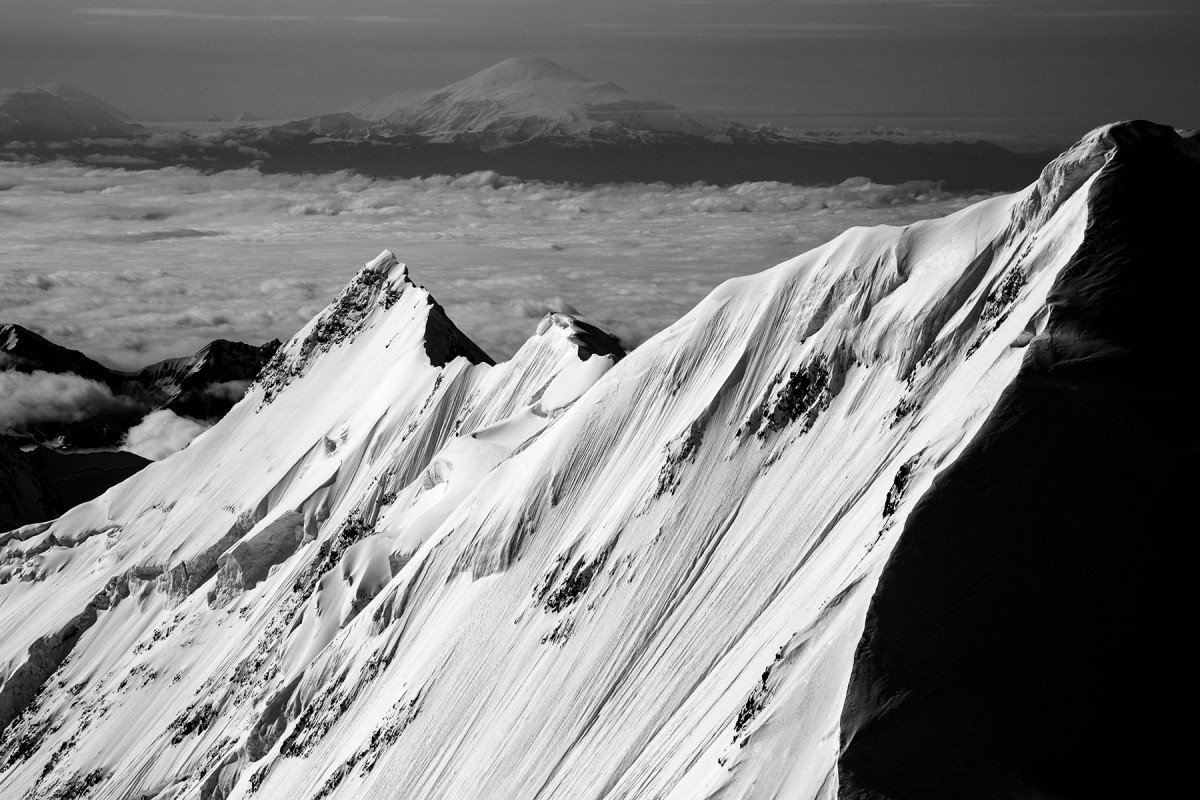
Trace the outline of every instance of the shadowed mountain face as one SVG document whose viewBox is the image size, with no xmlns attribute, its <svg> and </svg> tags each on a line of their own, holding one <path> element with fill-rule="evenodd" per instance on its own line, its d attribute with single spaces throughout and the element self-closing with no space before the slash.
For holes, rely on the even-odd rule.
<svg viewBox="0 0 1200 800">
<path fill-rule="evenodd" d="M 1198 148 L 1158 125 L 1135 124 L 1111 130 L 1116 147 L 1089 192 L 1086 237 L 1051 290 L 1045 333 L 1031 346 L 1020 372 L 965 455 L 940 476 L 912 513 L 879 582 L 856 658 L 843 718 L 842 796 L 858 800 L 1161 797 L 1176 792 L 1185 742 L 1168 732 L 1178 729 L 1178 687 L 1187 685 L 1190 668 L 1180 651 L 1180 632 L 1190 627 L 1190 582 L 1179 547 L 1189 525 L 1192 471 L 1199 455 L 1195 433 L 1197 402 L 1183 375 L 1195 360 L 1191 331 L 1200 276 L 1191 230 L 1200 217 Z"/>
<path fill-rule="evenodd" d="M 277 339 L 260 346 L 220 339 L 213 341 L 191 356 L 169 359 L 145 367 L 130 376 L 122 386 L 136 385 L 137 389 L 152 397 L 161 398 L 159 407 L 169 409 L 178 414 L 204 420 L 218 420 L 241 398 L 249 384 L 258 374 L 281 344 Z"/>
<path fill-rule="evenodd" d="M 135 454 L 123 451 L 106 451 L 71 453 L 61 453 L 42 447 L 27 449 L 29 444 L 0 435 L 0 533 L 28 524 L 53 519 L 74 506 L 92 499 L 114 485 L 126 479 L 151 462 Z"/>
<path fill-rule="evenodd" d="M 107 384 L 120 381 L 118 374 L 81 353 L 59 345 L 22 326 L 14 324 L 2 324 L 0 328 L 0 370 L 11 370 L 21 372 L 44 371 L 58 373 L 69 373 Z"/>
</svg>

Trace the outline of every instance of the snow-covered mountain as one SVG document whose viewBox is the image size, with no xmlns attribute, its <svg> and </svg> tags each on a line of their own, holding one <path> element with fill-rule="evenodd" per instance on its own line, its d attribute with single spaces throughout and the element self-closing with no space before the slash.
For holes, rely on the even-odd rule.
<svg viewBox="0 0 1200 800">
<path fill-rule="evenodd" d="M 1037 716 L 1016 716 L 1017 748 L 962 753 L 920 726 L 947 717 L 963 741 L 990 727 L 968 688 L 941 705 L 916 672 L 891 668 L 940 634 L 944 616 L 972 627 L 1003 676 L 1055 660 L 1055 638 L 1044 631 L 1027 641 L 1005 624 L 1003 603 L 967 620 L 921 600 L 942 585 L 937 540 L 975 541 L 972 505 L 1021 508 L 1031 535 L 1013 535 L 1000 574 L 985 560 L 945 579 L 966 609 L 980 588 L 1031 587 L 1022 571 L 1050 553 L 1075 553 L 1093 591 L 1118 594 L 1149 631 L 1183 622 L 1174 587 L 1157 599 L 1122 595 L 1113 577 L 1130 563 L 1179 579 L 1178 554 L 1130 559 L 1146 533 L 1102 528 L 1130 514 L 1080 514 L 1088 530 L 1072 528 L 1073 495 L 1054 496 L 1057 463 L 1068 464 L 1072 488 L 1092 474 L 1125 475 L 1125 463 L 1070 457 L 1069 417 L 1099 397 L 1136 406 L 1147 420 L 1123 445 L 1129 453 L 1189 452 L 1177 433 L 1190 425 L 1180 383 L 1158 371 L 1181 358 L 1195 274 L 1162 259 L 1196 215 L 1200 147 L 1166 127 L 1135 122 L 1098 129 L 1052 163 L 1029 189 L 913 226 L 856 229 L 759 275 L 726 282 L 677 323 L 626 356 L 607 334 L 565 315 L 549 315 L 511 361 L 492 365 L 389 251 L 367 264 L 340 296 L 280 350 L 241 403 L 188 447 L 56 520 L 0 536 L 0 794 L 17 797 L 834 798 L 844 750 L 845 790 L 863 798 L 1079 796 L 1056 769 Z M 972 478 L 963 468 L 998 446 L 1017 448 L 997 464 L 1045 488 L 1066 513 L 1048 515 L 1071 535 L 1041 525 L 1003 474 Z M 1177 712 L 1150 701 L 1137 729 L 1093 714 L 1068 750 L 1154 733 Z M 891 712 L 910 721 L 896 748 L 936 745 L 916 783 L 897 781 L 897 765 L 867 745 L 887 738 Z M 1097 654 L 1119 648 L 1127 632 L 1087 620 L 1088 596 L 1055 621 Z M 1069 662 L 1077 685 L 1136 694 L 1159 662 L 1113 677 L 1101 662 Z M 1133 746 L 1141 761 L 1102 763 L 1112 787 L 1132 774 L 1151 787 L 1168 775 L 1149 747 Z M 895 635 L 910 598 L 931 638 Z M 1153 523 L 1182 504 L 1182 493 L 1145 512 Z M 1033 435 L 1011 436 L 1037 410 L 1049 414 Z M 909 584 L 911 552 L 930 554 Z M 974 792 L 946 782 L 968 769 Z M 1054 694 L 1025 700 L 1050 709 Z M 1050 577 L 1071 586 L 1067 568 Z"/>
<path fill-rule="evenodd" d="M 716 133 L 724 127 L 690 118 L 671 105 L 634 95 L 612 82 L 592 81 L 548 59 L 521 57 L 506 60 L 441 89 L 429 91 L 408 91 L 349 107 L 345 112 L 393 131 L 449 140 L 483 137 L 496 142 L 514 143 L 539 138 L 619 139 L 657 133 L 677 133 L 700 136 Z"/>
<path fill-rule="evenodd" d="M 0 139 L 9 140 L 57 141 L 85 137 L 121 137 L 134 133 L 137 129 L 120 110 L 68 84 L 52 83 L 41 87 L 0 88 Z"/>
</svg>

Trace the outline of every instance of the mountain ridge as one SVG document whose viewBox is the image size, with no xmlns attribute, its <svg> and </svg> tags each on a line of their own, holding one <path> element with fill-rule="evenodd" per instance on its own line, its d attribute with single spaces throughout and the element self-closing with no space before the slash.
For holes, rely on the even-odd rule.
<svg viewBox="0 0 1200 800">
<path fill-rule="evenodd" d="M 851 231 L 768 271 L 724 283 L 683 318 L 626 356 L 579 352 L 577 324 L 550 317 L 510 361 L 493 365 L 458 354 L 437 366 L 426 351 L 425 333 L 435 304 L 385 250 L 329 308 L 279 350 L 289 379 L 269 397 L 266 379 L 192 445 L 49 525 L 0 538 L 1 697 L 0 789 L 181 798 L 398 794 L 434 798 L 701 796 L 834 798 L 838 790 L 845 702 L 877 584 L 933 488 L 981 443 L 1006 441 L 990 421 L 1026 368 L 1047 348 L 1068 349 L 1078 337 L 1060 327 L 1061 303 L 1108 304 L 1103 291 L 1061 291 L 1076 280 L 1093 287 L 1075 254 L 1130 243 L 1106 268 L 1125 276 L 1141 269 L 1139 220 L 1105 238 L 1100 210 L 1127 190 L 1112 175 L 1139 158 L 1157 183 L 1170 179 L 1149 155 L 1184 141 L 1167 127 L 1127 122 L 1099 130 L 1044 169 L 1038 182 L 1019 194 L 991 198 L 940 220 Z"/>
</svg>

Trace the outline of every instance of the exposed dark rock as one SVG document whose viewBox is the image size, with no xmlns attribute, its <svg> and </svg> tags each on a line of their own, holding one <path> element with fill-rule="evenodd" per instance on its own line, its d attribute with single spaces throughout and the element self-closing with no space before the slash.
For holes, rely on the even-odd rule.
<svg viewBox="0 0 1200 800">
<path fill-rule="evenodd" d="M 217 709 L 210 703 L 191 705 L 168 725 L 167 729 L 172 735 L 171 744 L 180 744 L 188 737 L 202 733 L 207 730 L 217 715 Z"/>
<path fill-rule="evenodd" d="M 587 591 L 596 575 L 603 566 L 612 548 L 606 548 L 590 561 L 582 559 L 578 560 L 561 584 L 551 592 L 545 601 L 545 610 L 556 613 L 565 609 L 579 600 L 582 595 Z"/>
<path fill-rule="evenodd" d="M 537 335 L 543 335 L 552 325 L 568 331 L 568 339 L 577 346 L 578 358 L 585 361 L 594 355 L 611 357 L 616 362 L 627 354 L 618 338 L 592 325 L 567 314 L 554 312 L 548 314 L 542 319 L 537 328 Z"/>
<path fill-rule="evenodd" d="M 761 440 L 801 420 L 800 432 L 804 433 L 811 429 L 820 413 L 828 407 L 832 398 L 830 369 L 826 359 L 820 358 L 792 372 L 778 390 L 765 397 L 750 424 L 752 428 L 757 427 L 756 436 Z M 776 377 L 777 382 L 781 382 L 781 376 Z"/>
</svg>

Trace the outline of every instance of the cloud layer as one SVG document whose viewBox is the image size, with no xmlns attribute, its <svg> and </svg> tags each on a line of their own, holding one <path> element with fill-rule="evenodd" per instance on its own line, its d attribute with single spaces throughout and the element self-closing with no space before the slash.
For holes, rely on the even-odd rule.
<svg viewBox="0 0 1200 800">
<path fill-rule="evenodd" d="M 457 324 L 496 358 L 509 356 L 533 332 L 535 318 L 547 310 L 572 311 L 635 345 L 675 320 L 723 280 L 768 268 L 855 225 L 900 224 L 952 212 L 978 199 L 945 193 L 932 183 L 883 186 L 862 178 L 825 188 L 762 182 L 729 187 L 634 184 L 586 188 L 510 180 L 490 173 L 408 180 L 373 179 L 347 173 L 312 176 L 265 175 L 249 170 L 204 175 L 184 168 L 138 171 L 58 165 L 0 164 L 0 321 L 17 322 L 116 366 L 131 367 L 190 352 L 219 337 L 255 342 L 289 337 L 326 304 L 364 262 L 387 246 L 408 263 L 415 280 L 428 286 Z"/>
<path fill-rule="evenodd" d="M 180 450 L 210 426 L 188 418 L 179 416 L 167 408 L 148 413 L 142 421 L 127 432 L 120 448 L 151 460 L 160 460 Z"/>
<path fill-rule="evenodd" d="M 28 373 L 9 371 L 0 372 L 0 434 L 21 433 L 32 427 L 49 423 L 72 423 L 107 414 L 124 412 L 136 406 L 126 398 L 116 397 L 108 386 L 73 374 L 58 374 L 38 370 Z"/>
</svg>

